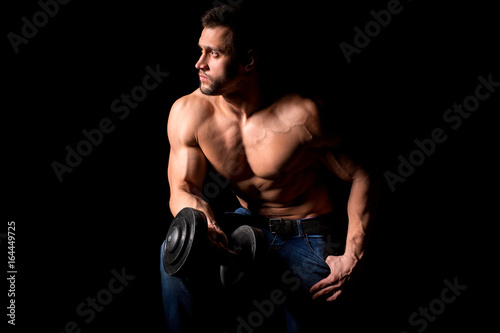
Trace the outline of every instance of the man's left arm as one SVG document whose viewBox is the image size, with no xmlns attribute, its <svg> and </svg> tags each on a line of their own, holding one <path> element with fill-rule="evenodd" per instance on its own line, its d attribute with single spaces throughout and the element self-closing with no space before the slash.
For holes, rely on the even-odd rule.
<svg viewBox="0 0 500 333">
<path fill-rule="evenodd" d="M 313 293 L 313 299 L 320 297 L 330 301 L 336 300 L 342 292 L 345 286 L 357 268 L 365 253 L 368 238 L 374 216 L 375 202 L 376 196 L 374 183 L 368 172 L 347 155 L 342 153 L 334 154 L 331 150 L 326 153 L 322 154 L 322 159 L 329 168 L 334 173 L 343 180 L 352 182 L 347 208 L 348 212 L 348 227 L 345 252 L 342 256 L 328 256 L 326 262 L 329 266 L 331 271 L 330 275 L 313 286 L 310 291 Z"/>
</svg>

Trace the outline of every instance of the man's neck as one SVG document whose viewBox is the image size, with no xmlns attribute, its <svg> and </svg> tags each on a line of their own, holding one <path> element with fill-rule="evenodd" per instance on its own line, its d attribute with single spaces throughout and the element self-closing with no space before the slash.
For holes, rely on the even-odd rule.
<svg viewBox="0 0 500 333">
<path fill-rule="evenodd" d="M 221 103 L 225 105 L 231 112 L 245 120 L 253 114 L 263 108 L 262 94 L 259 87 L 257 82 L 252 82 L 244 85 L 237 91 L 231 92 L 233 93 L 224 94 L 220 96 Z"/>
</svg>

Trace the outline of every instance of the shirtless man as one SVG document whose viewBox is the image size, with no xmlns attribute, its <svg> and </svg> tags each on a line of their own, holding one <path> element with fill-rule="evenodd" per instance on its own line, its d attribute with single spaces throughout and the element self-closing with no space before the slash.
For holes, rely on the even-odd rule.
<svg viewBox="0 0 500 333">
<path fill-rule="evenodd" d="M 285 220 L 312 221 L 319 217 L 327 216 L 333 209 L 325 182 L 318 178 L 318 170 L 323 163 L 336 175 L 346 181 L 352 182 L 348 204 L 348 230 L 343 255 L 329 255 L 323 260 L 321 248 L 326 242 L 324 235 L 275 235 L 264 229 L 273 244 L 281 236 L 282 244 L 274 247 L 285 251 L 275 258 L 284 262 L 301 280 L 301 286 L 306 288 L 310 299 L 322 299 L 324 304 L 335 301 L 343 291 L 347 282 L 363 257 L 372 214 L 371 200 L 372 188 L 368 173 L 340 150 L 339 142 L 324 134 L 315 102 L 297 95 L 286 95 L 275 100 L 267 101 L 259 84 L 259 54 L 250 44 L 242 42 L 241 21 L 232 20 L 241 13 L 229 7 L 218 7 L 206 13 L 202 18 L 203 28 L 199 42 L 201 55 L 196 65 L 200 80 L 200 87 L 192 93 L 177 100 L 171 108 L 168 124 L 168 135 L 171 147 L 168 169 L 170 188 L 170 208 L 174 217 L 183 207 L 191 207 L 202 211 L 207 215 L 210 237 L 227 245 L 226 235 L 219 227 L 209 204 L 202 199 L 202 185 L 209 165 L 228 180 L 245 214 L 266 218 L 280 218 Z M 196 298 L 195 292 L 184 279 L 168 276 L 162 271 L 162 285 L 167 321 L 172 332 L 188 330 L 198 314 L 210 312 L 210 302 L 206 300 L 206 308 L 198 311 L 189 298 Z M 291 310 L 287 312 L 288 331 L 306 330 L 308 324 Z M 307 251 L 317 255 L 305 270 L 303 264 L 312 258 L 301 258 L 303 238 L 309 236 Z M 241 331 L 249 331 L 249 326 L 240 326 Z M 238 26 L 231 25 L 233 21 L 241 22 Z M 210 314 L 211 324 L 217 320 Z M 333 225 L 337 221 L 327 221 Z"/>
</svg>

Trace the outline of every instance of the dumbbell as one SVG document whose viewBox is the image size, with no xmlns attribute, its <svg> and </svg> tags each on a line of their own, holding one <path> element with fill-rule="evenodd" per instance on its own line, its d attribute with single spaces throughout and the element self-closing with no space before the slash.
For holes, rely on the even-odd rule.
<svg viewBox="0 0 500 333">
<path fill-rule="evenodd" d="M 192 208 L 183 208 L 175 217 L 168 230 L 163 249 L 163 266 L 166 273 L 172 276 L 188 276 L 196 273 L 196 268 L 209 259 L 220 265 L 220 276 L 222 284 L 227 287 L 235 286 L 255 265 L 259 260 L 265 247 L 265 237 L 260 229 L 247 225 L 243 225 L 234 230 L 228 239 L 229 244 L 227 248 L 213 241 L 208 238 L 208 228 L 206 216 L 203 212 Z"/>
</svg>

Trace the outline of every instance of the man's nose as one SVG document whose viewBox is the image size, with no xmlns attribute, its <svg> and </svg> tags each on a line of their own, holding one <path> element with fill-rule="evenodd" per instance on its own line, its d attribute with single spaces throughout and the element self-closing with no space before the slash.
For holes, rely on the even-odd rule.
<svg viewBox="0 0 500 333">
<path fill-rule="evenodd" d="M 208 65 L 206 63 L 204 55 L 202 55 L 195 65 L 196 69 L 208 70 Z"/>
</svg>

